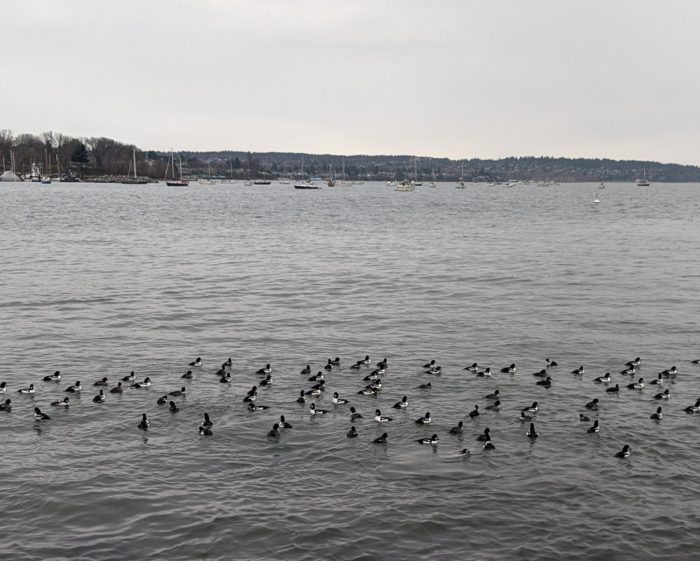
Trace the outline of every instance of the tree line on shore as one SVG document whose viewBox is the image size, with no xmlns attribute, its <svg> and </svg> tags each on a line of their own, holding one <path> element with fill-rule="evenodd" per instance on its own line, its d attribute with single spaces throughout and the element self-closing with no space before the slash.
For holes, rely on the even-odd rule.
<svg viewBox="0 0 700 561">
<path fill-rule="evenodd" d="M 180 151 L 171 161 L 171 152 L 146 150 L 105 137 L 86 137 L 76 138 L 50 131 L 38 135 L 28 134 L 13 135 L 10 130 L 0 130 L 0 154 L 4 171 L 12 168 L 20 176 L 28 176 L 36 169 L 43 176 L 74 176 L 86 179 L 110 179 L 136 175 L 143 178 L 160 179 L 173 175 L 173 159 L 177 176 L 182 161 L 183 175 L 196 178 L 259 179 L 257 178 L 301 177 L 301 159 L 303 154 L 305 175 L 372 181 L 415 179 L 445 181 L 504 181 L 511 180 L 560 181 L 633 181 L 645 174 L 648 179 L 657 182 L 700 182 L 700 166 L 626 160 L 538 157 L 512 157 L 494 160 L 474 158 L 460 160 L 402 155 L 352 155 L 310 154 L 275 152 L 255 153 L 248 151 Z"/>
</svg>

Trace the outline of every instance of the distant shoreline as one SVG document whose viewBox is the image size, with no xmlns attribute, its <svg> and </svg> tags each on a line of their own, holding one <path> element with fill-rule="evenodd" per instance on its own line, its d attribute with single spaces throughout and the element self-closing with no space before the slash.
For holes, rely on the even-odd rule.
<svg viewBox="0 0 700 561">
<path fill-rule="evenodd" d="M 74 138 L 59 133 L 47 132 L 37 136 L 29 134 L 13 135 L 11 131 L 0 130 L 1 173 L 11 171 L 21 178 L 61 177 L 100 180 L 101 182 L 155 180 L 182 176 L 188 179 L 275 180 L 281 177 L 296 181 L 302 178 L 301 163 L 304 159 L 303 177 L 353 181 L 395 181 L 410 180 L 428 182 L 506 182 L 521 181 L 544 182 L 635 182 L 643 177 L 653 183 L 683 183 L 700 182 L 700 166 L 630 160 L 540 157 L 512 157 L 497 159 L 467 158 L 460 160 L 409 155 L 343 155 L 278 152 L 250 152 L 235 150 L 198 152 L 192 151 L 169 152 L 145 150 L 104 137 Z"/>
</svg>

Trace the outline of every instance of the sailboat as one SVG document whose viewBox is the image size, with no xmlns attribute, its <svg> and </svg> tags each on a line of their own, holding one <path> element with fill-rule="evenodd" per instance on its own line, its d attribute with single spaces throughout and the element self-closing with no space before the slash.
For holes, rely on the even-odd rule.
<svg viewBox="0 0 700 561">
<path fill-rule="evenodd" d="M 600 200 L 598 196 L 598 195 L 597 191 L 594 196 L 593 203 L 596 204 L 600 203 Z"/>
<path fill-rule="evenodd" d="M 340 179 L 339 183 L 341 184 L 345 184 L 345 158 L 343 158 L 342 163 L 341 179 Z"/>
<path fill-rule="evenodd" d="M 432 171 L 433 181 L 427 184 L 428 187 L 431 188 L 435 188 L 437 187 L 436 182 L 436 177 L 434 169 L 432 169 Z"/>
<path fill-rule="evenodd" d="M 51 185 L 51 164 L 50 157 L 46 148 L 45 149 L 45 161 L 46 165 L 45 172 L 46 172 L 41 178 L 40 182 L 44 185 Z"/>
<path fill-rule="evenodd" d="M 208 185 L 212 185 L 216 184 L 216 181 L 211 178 L 211 166 L 210 162 L 207 162 L 208 166 L 208 179 L 203 179 L 199 178 L 198 183 Z"/>
<path fill-rule="evenodd" d="M 637 179 L 637 186 L 650 186 L 650 183 L 647 181 L 646 176 L 646 169 L 644 169 L 643 174 L 643 179 Z"/>
<path fill-rule="evenodd" d="M 336 184 L 336 182 L 334 178 L 333 177 L 332 171 L 332 167 L 329 163 L 329 175 L 327 183 L 328 187 L 334 187 Z"/>
<path fill-rule="evenodd" d="M 319 187 L 311 182 L 304 179 L 304 159 L 302 154 L 301 161 L 301 181 L 294 184 L 294 189 L 319 189 Z"/>
<path fill-rule="evenodd" d="M 123 179 L 121 183 L 124 184 L 146 184 L 148 183 L 147 179 L 138 177 L 136 167 L 136 157 L 135 146 L 132 149 L 132 158 L 133 162 L 130 165 L 130 171 L 133 167 L 133 177 L 129 176 Z"/>
<path fill-rule="evenodd" d="M 184 180 L 182 176 L 182 166 L 181 157 L 179 154 L 179 159 L 180 177 L 178 181 L 175 177 L 174 155 L 171 151 L 172 171 L 172 179 L 168 181 L 166 177 L 166 185 L 171 186 L 188 186 L 189 182 L 188 180 Z M 166 169 L 166 175 L 167 177 L 167 167 Z"/>
<path fill-rule="evenodd" d="M 462 161 L 461 166 L 461 172 L 460 181 L 457 183 L 456 188 L 459 189 L 463 189 L 465 188 L 464 177 L 464 165 Z"/>
<path fill-rule="evenodd" d="M 422 182 L 418 182 L 417 163 L 417 157 L 415 157 L 414 160 L 414 178 L 413 185 L 416 186 L 422 186 Z"/>
</svg>

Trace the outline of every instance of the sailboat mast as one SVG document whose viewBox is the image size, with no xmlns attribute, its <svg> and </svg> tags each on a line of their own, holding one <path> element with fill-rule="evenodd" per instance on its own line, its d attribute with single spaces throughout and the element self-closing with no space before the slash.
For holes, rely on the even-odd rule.
<svg viewBox="0 0 700 561">
<path fill-rule="evenodd" d="M 181 154 L 179 154 L 179 159 L 180 177 L 180 181 L 182 181 L 182 167 Z"/>
<path fill-rule="evenodd" d="M 136 155 L 135 148 L 136 147 L 132 148 L 133 156 L 133 161 L 134 179 L 138 178 L 137 177 L 136 166 Z"/>
</svg>

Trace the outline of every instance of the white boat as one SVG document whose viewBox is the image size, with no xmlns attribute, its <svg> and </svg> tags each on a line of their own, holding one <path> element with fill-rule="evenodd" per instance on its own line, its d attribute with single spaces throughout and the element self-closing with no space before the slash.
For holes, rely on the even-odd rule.
<svg viewBox="0 0 700 561">
<path fill-rule="evenodd" d="M 199 184 L 204 185 L 213 185 L 217 183 L 217 181 L 211 178 L 211 166 L 209 161 L 208 163 L 208 177 L 209 178 L 205 179 L 200 178 L 198 181 Z"/>
<path fill-rule="evenodd" d="M 593 203 L 596 204 L 600 203 L 600 200 L 597 193 L 594 196 Z"/>
<path fill-rule="evenodd" d="M 456 188 L 459 189 L 463 189 L 465 188 L 464 177 L 464 169 L 463 171 L 464 165 L 462 161 L 461 168 L 461 172 L 460 181 L 457 183 Z"/>
<path fill-rule="evenodd" d="M 637 179 L 637 186 L 650 186 L 650 183 L 647 181 L 646 176 L 646 171 L 644 168 L 643 174 L 643 178 L 641 179 Z"/>
<path fill-rule="evenodd" d="M 415 190 L 415 186 L 413 182 L 406 179 L 396 186 L 394 190 L 398 192 L 410 192 Z"/>
<path fill-rule="evenodd" d="M 5 182 L 18 182 L 22 181 L 18 174 L 15 171 L 15 163 L 14 154 L 11 150 L 10 155 L 10 165 L 11 169 L 3 172 L 0 176 L 0 181 Z M 5 163 L 3 158 L 3 168 Z"/>
<path fill-rule="evenodd" d="M 414 157 L 414 179 L 412 183 L 414 187 L 417 186 L 422 186 L 423 184 L 418 179 L 417 164 L 418 156 Z"/>
<path fill-rule="evenodd" d="M 280 184 L 290 184 L 290 181 L 288 179 L 284 178 L 280 178 L 279 181 Z"/>
</svg>

